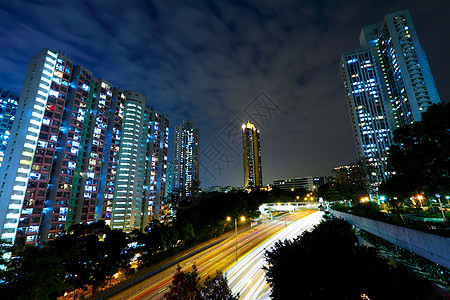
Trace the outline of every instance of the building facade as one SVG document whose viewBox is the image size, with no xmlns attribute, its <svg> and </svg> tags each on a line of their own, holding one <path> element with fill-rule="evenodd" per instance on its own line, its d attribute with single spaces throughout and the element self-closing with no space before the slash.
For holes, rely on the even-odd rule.
<svg viewBox="0 0 450 300">
<path fill-rule="evenodd" d="M 168 117 L 157 112 L 151 107 L 145 107 L 146 101 L 144 95 L 134 91 L 126 91 L 126 96 L 119 155 L 117 181 L 113 203 L 111 225 L 113 229 L 119 229 L 129 232 L 135 229 L 143 231 L 152 219 L 164 220 L 165 213 L 165 200 L 164 196 L 167 172 L 167 159 L 169 128 L 169 121 Z"/>
<path fill-rule="evenodd" d="M 200 130 L 194 127 L 192 120 L 184 120 L 182 125 L 177 125 L 175 128 L 174 151 L 173 168 L 173 178 L 172 191 L 188 196 L 192 193 L 192 189 L 199 182 L 200 138 Z"/>
<path fill-rule="evenodd" d="M 369 175 L 369 181 L 375 189 L 388 175 L 387 168 L 387 156 L 392 143 L 392 129 L 381 88 L 380 77 L 377 71 L 375 60 L 370 49 L 362 49 L 343 54 L 342 60 L 342 71 L 352 126 L 354 138 L 358 156 L 370 169 Z"/>
<path fill-rule="evenodd" d="M 441 103 L 428 62 L 423 49 L 419 41 L 409 10 L 403 10 L 386 15 L 381 23 L 362 27 L 360 38 L 361 48 L 342 55 L 341 63 L 342 73 L 358 156 L 367 172 L 367 180 L 372 191 L 376 192 L 380 183 L 389 176 L 386 166 L 388 153 L 393 141 L 393 131 L 397 128 L 421 120 L 421 115 L 431 104 Z"/>
<path fill-rule="evenodd" d="M 2 163 L 5 151 L 9 138 L 11 131 L 12 125 L 15 118 L 15 114 L 18 106 L 18 102 L 20 97 L 10 92 L 9 90 L 3 91 L 0 88 L 0 167 Z"/>
<path fill-rule="evenodd" d="M 120 157 L 124 157 L 130 146 L 122 143 L 131 137 L 135 139 L 136 129 L 140 133 L 138 146 L 150 139 L 152 144 L 158 144 L 159 150 L 154 154 L 154 146 L 144 149 L 132 158 L 147 162 L 148 176 L 149 183 L 140 185 L 141 173 L 134 174 L 137 180 L 133 184 L 149 193 L 143 202 L 159 206 L 159 194 L 165 190 L 161 183 L 166 167 L 168 130 L 163 132 L 163 138 L 156 131 L 155 111 L 149 110 L 146 122 L 139 123 L 144 127 L 128 128 L 130 119 L 126 122 L 125 117 L 127 104 L 136 102 L 136 98 L 130 94 L 113 87 L 111 83 L 93 76 L 92 72 L 81 66 L 75 65 L 71 59 L 62 54 L 43 49 L 31 59 L 10 133 L 10 141 L 6 145 L 4 161 L 0 169 L 0 236 L 9 243 L 19 245 L 34 244 L 55 238 L 73 224 L 104 220 L 110 225 L 113 218 L 115 197 L 121 183 L 117 179 L 122 172 L 128 174 L 120 165 Z M 136 110 L 147 111 L 144 100 Z M 141 218 L 148 213 L 148 209 L 135 214 Z M 150 189 L 150 185 L 156 186 L 156 193 Z M 155 198 L 154 203 L 150 202 L 151 193 Z M 164 119 L 162 128 L 168 124 Z"/>
<path fill-rule="evenodd" d="M 308 191 L 313 191 L 315 187 L 314 186 L 314 182 L 313 177 L 296 177 L 294 178 L 274 179 L 273 181 L 273 185 L 281 190 L 287 191 L 291 191 L 299 189 L 304 189 Z"/>
<path fill-rule="evenodd" d="M 173 163 L 168 163 L 167 174 L 166 186 L 165 195 L 166 198 L 170 196 L 173 190 L 172 186 L 173 182 Z"/>
<path fill-rule="evenodd" d="M 260 146 L 260 132 L 252 123 L 248 122 L 248 123 L 242 125 L 243 147 L 243 156 L 244 178 L 244 188 L 249 189 L 258 187 L 262 187 L 263 183 L 262 178 L 261 151 Z"/>
</svg>

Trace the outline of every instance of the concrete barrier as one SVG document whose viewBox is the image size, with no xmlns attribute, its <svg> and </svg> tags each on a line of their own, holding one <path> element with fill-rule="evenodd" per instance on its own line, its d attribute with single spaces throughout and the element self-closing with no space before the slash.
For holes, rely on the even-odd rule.
<svg viewBox="0 0 450 300">
<path fill-rule="evenodd" d="M 450 269 L 450 238 L 435 235 L 413 229 L 403 227 L 365 218 L 342 212 L 334 210 L 330 210 L 334 217 L 341 218 L 353 225 L 379 237 L 436 263 Z"/>
</svg>

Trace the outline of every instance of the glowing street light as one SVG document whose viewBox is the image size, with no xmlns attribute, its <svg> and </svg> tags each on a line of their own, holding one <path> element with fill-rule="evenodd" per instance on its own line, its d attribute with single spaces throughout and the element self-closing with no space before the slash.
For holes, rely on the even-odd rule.
<svg viewBox="0 0 450 300">
<path fill-rule="evenodd" d="M 446 222 L 446 220 L 444 212 L 442 205 L 442 203 L 440 199 L 441 195 L 439 194 L 435 194 L 435 196 L 438 200 L 440 205 L 441 212 L 443 217 L 444 222 Z"/>
<path fill-rule="evenodd" d="M 421 208 L 423 208 L 422 200 L 424 199 L 423 195 L 419 195 L 421 194 L 417 195 L 416 197 L 420 202 Z"/>
<path fill-rule="evenodd" d="M 237 244 L 237 218 L 233 219 L 235 220 L 235 247 L 236 259 L 236 263 L 238 259 Z M 245 216 L 241 216 L 240 218 L 241 222 L 244 222 L 246 220 Z M 227 219 L 227 221 L 231 221 L 231 217 L 228 216 Z"/>
</svg>

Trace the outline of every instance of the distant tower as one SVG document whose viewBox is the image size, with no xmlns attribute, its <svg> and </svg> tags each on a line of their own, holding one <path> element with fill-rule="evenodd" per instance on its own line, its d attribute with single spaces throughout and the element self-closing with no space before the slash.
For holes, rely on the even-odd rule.
<svg viewBox="0 0 450 300">
<path fill-rule="evenodd" d="M 260 132 L 252 123 L 248 122 L 248 123 L 242 125 L 243 135 L 243 153 L 244 175 L 244 187 L 249 189 L 254 187 L 258 187 L 262 186 L 262 171 L 261 162 L 260 139 Z"/>
<path fill-rule="evenodd" d="M 173 169 L 173 183 L 172 190 L 190 196 L 192 185 L 199 182 L 199 155 L 200 131 L 198 128 L 194 128 L 192 120 L 184 120 L 182 125 L 177 125 L 175 128 L 174 152 Z"/>
</svg>

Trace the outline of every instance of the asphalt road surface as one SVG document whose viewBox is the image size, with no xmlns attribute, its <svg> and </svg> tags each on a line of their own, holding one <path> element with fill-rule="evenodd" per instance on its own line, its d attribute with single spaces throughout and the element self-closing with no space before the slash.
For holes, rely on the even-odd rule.
<svg viewBox="0 0 450 300">
<path fill-rule="evenodd" d="M 264 272 L 261 268 L 264 264 L 263 256 L 266 249 L 270 249 L 277 240 L 295 237 L 316 224 L 322 219 L 323 213 L 312 210 L 302 210 L 271 221 L 267 220 L 258 225 L 240 230 L 237 235 L 237 254 L 238 260 L 236 264 L 236 238 L 235 234 L 229 234 L 227 238 L 221 242 L 178 263 L 184 271 L 190 271 L 195 262 L 200 277 L 203 281 L 208 275 L 214 276 L 217 269 L 225 273 L 230 287 L 234 293 L 240 292 L 240 299 L 268 299 L 269 289 L 264 277 Z M 155 275 L 110 298 L 111 299 L 164 299 L 164 294 L 168 291 L 177 266 L 175 265 Z M 196 252 L 197 248 L 190 251 Z"/>
</svg>

